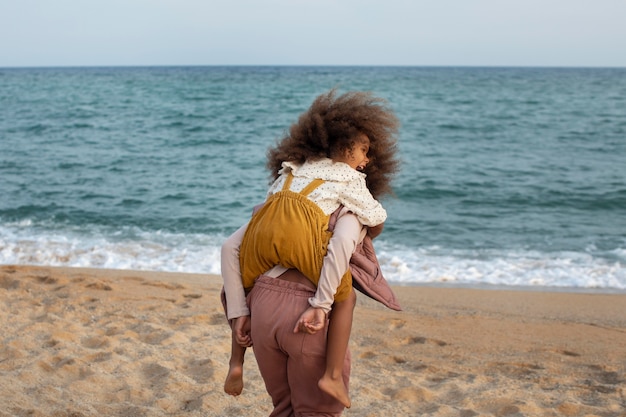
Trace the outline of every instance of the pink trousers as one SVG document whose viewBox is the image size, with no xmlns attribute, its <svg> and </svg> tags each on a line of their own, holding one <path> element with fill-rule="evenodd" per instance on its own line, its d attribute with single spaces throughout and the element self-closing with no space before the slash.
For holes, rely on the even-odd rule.
<svg viewBox="0 0 626 417">
<path fill-rule="evenodd" d="M 344 408 L 342 404 L 319 389 L 317 383 L 324 373 L 326 352 L 326 330 L 311 335 L 303 333 L 293 333 L 293 329 L 300 315 L 309 307 L 308 298 L 315 294 L 312 290 L 301 284 L 280 279 L 261 276 L 256 280 L 253 288 L 248 296 L 248 304 L 251 310 L 251 333 L 254 353 L 268 392 L 275 408 L 269 417 L 307 417 L 320 416 L 333 417 L 340 416 Z M 350 370 L 350 354 L 348 350 L 344 363 L 343 374 L 344 382 L 348 387 Z"/>
</svg>

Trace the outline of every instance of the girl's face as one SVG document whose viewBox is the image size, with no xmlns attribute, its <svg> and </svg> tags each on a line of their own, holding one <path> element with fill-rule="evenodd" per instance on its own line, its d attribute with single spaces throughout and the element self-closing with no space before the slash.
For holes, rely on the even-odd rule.
<svg viewBox="0 0 626 417">
<path fill-rule="evenodd" d="M 368 163 L 369 163 L 369 159 L 367 155 L 369 151 L 369 147 L 370 143 L 369 139 L 365 134 L 361 134 L 357 139 L 353 147 L 345 152 L 342 159 L 338 160 L 341 162 L 347 163 L 350 167 L 359 171 L 363 171 Z"/>
</svg>

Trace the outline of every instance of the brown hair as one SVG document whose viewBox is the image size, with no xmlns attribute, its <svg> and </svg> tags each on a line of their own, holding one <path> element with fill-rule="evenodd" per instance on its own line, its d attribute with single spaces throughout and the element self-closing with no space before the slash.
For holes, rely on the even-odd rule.
<svg viewBox="0 0 626 417">
<path fill-rule="evenodd" d="M 392 193 L 390 181 L 399 168 L 399 161 L 396 156 L 397 146 L 398 120 L 384 99 L 378 98 L 367 92 L 350 92 L 337 96 L 334 89 L 317 97 L 309 109 L 300 116 L 297 122 L 290 127 L 288 134 L 269 149 L 267 167 L 271 172 L 272 180 L 277 178 L 283 161 L 294 161 L 301 164 L 309 159 L 316 160 L 335 157 L 352 148 L 361 134 L 367 135 L 370 142 L 368 157 L 370 161 L 363 172 L 367 175 L 366 180 L 367 187 L 375 198 Z"/>
</svg>

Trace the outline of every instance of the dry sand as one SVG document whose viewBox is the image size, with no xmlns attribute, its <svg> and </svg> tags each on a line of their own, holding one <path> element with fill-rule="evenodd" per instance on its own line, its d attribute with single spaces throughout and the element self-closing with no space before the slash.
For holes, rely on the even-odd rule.
<svg viewBox="0 0 626 417">
<path fill-rule="evenodd" d="M 267 416 L 272 409 L 251 351 L 247 356 L 244 393 L 235 399 L 222 392 L 229 351 L 230 333 L 218 298 L 222 280 L 218 276 L 64 268 L 5 266 L 0 268 L 0 416 Z M 626 295 L 529 292 L 418 287 L 396 287 L 404 312 L 393 312 L 360 295 L 351 343 L 354 360 L 351 387 L 353 406 L 343 416 L 626 416 Z"/>
</svg>

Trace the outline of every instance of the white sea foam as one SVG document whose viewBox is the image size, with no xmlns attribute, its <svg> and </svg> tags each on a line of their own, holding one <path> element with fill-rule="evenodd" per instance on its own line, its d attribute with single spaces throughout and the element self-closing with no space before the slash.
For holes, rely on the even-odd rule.
<svg viewBox="0 0 626 417">
<path fill-rule="evenodd" d="M 30 228 L 16 227 L 1 227 L 0 232 L 0 264 L 23 264 L 141 270 L 220 274 L 220 244 L 224 237 L 203 235 L 189 235 L 160 232 L 143 232 L 134 228 L 103 235 L 102 230 L 93 230 L 88 234 L 71 231 L 36 231 Z"/>
<path fill-rule="evenodd" d="M 626 290 L 626 264 L 624 257 L 620 260 L 611 260 L 586 253 L 570 252 L 542 253 L 530 251 L 463 251 L 459 250 L 451 251 L 436 247 L 415 250 L 389 246 L 382 244 L 377 249 L 383 271 L 389 280 L 401 283 L 442 283 L 453 284 L 515 286 L 602 289 Z"/>
<path fill-rule="evenodd" d="M 427 284 L 525 286 L 538 287 L 626 290 L 626 250 L 614 251 L 612 260 L 578 252 L 541 253 L 530 251 L 491 251 L 449 250 L 440 247 L 418 248 L 407 248 L 380 241 L 376 246 L 383 273 L 389 281 L 402 284 Z M 135 228 L 113 231 L 95 228 L 88 230 L 55 230 L 33 227 L 29 221 L 0 226 L 0 264 L 21 264 L 161 271 L 220 274 L 220 248 L 225 236 L 198 234 L 194 235 L 163 232 L 146 232 Z"/>
</svg>

